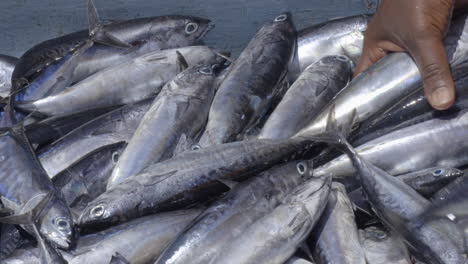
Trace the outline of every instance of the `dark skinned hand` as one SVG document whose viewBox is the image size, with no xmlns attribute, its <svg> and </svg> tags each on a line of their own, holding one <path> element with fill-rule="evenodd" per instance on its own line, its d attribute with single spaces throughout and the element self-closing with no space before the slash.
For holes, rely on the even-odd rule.
<svg viewBox="0 0 468 264">
<path fill-rule="evenodd" d="M 425 93 L 430 104 L 436 109 L 443 110 L 448 108 L 455 102 L 455 89 L 443 43 L 443 38 L 449 26 L 451 15 L 455 5 L 463 5 L 468 0 L 383 0 L 376 13 L 372 19 L 365 34 L 364 47 L 363 53 L 356 68 L 355 76 L 362 72 L 390 52 L 398 52 L 407 51 L 414 59 L 422 75 Z"/>
</svg>

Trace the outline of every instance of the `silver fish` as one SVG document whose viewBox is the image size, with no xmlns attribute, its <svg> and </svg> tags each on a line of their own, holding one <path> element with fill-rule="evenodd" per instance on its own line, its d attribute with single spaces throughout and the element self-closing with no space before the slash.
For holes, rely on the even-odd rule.
<svg viewBox="0 0 468 264">
<path fill-rule="evenodd" d="M 286 197 L 286 201 L 277 207 L 271 212 L 256 221 L 252 224 L 240 235 L 229 241 L 227 245 L 219 251 L 216 258 L 208 263 L 245 264 L 263 263 L 268 264 L 281 264 L 291 257 L 298 248 L 301 243 L 305 240 L 320 217 L 326 205 L 331 186 L 331 177 L 320 177 L 311 179 L 301 185 L 294 190 Z"/>
<path fill-rule="evenodd" d="M 314 264 L 314 262 L 309 261 L 305 259 L 296 257 L 291 257 L 289 260 L 284 263 L 285 264 Z"/>
<path fill-rule="evenodd" d="M 194 142 L 197 136 L 204 127 L 208 114 L 209 109 L 215 93 L 216 74 L 213 69 L 217 64 L 216 58 L 199 65 L 191 67 L 177 75 L 174 79 L 165 85 L 142 120 L 119 160 L 108 183 L 109 188 L 140 172 L 149 165 L 171 157 L 178 143 L 182 140 Z"/>
<path fill-rule="evenodd" d="M 50 178 L 52 178 L 84 157 L 101 147 L 124 141 L 128 142 L 154 99 L 150 98 L 140 102 L 122 107 L 95 119 L 77 128 L 42 150 L 37 154 L 40 161 Z"/>
<path fill-rule="evenodd" d="M 352 75 L 352 62 L 347 58 L 343 56 L 328 56 L 307 67 L 297 80 L 293 83 L 266 122 L 257 138 L 290 138 L 318 115 L 321 110 L 341 89 L 345 87 Z"/>
<path fill-rule="evenodd" d="M 258 219 L 272 211 L 293 189 L 307 179 L 312 178 L 312 164 L 305 162 L 291 162 L 291 163 L 271 169 L 234 187 L 228 194 L 216 202 L 198 217 L 163 253 L 155 263 L 162 264 L 189 263 L 209 263 L 221 252 L 228 254 L 222 248 L 231 242 Z M 224 262 L 228 260 L 223 258 Z"/>
<path fill-rule="evenodd" d="M 200 210 L 192 209 L 193 210 L 177 211 L 139 218 L 128 223 L 113 227 L 97 233 L 82 236 L 78 239 L 76 247 L 69 251 L 61 251 L 64 258 L 69 264 L 93 263 L 98 264 L 108 264 L 116 252 L 120 254 L 132 264 L 145 264 L 158 257 L 167 245 L 196 217 L 200 214 Z M 3 261 L 2 264 L 42 264 L 39 260 L 39 250 L 36 248 L 27 248 L 26 252 L 22 250 L 16 252 L 9 258 Z"/>
<path fill-rule="evenodd" d="M 289 14 L 285 13 L 278 16 L 271 22 L 263 26 L 258 32 L 231 67 L 216 94 L 209 113 L 208 123 L 199 143 L 202 147 L 235 141 L 238 136 L 251 127 L 267 112 L 275 95 L 276 91 L 287 71 L 287 67 L 293 55 L 296 39 L 295 29 Z"/>
<path fill-rule="evenodd" d="M 357 128 L 361 122 L 387 109 L 399 101 L 412 93 L 421 86 L 421 76 L 417 66 L 408 54 L 404 53 L 392 53 L 376 63 L 367 70 L 358 76 L 344 89 L 333 100 L 313 121 L 295 135 L 295 136 L 320 134 L 325 131 L 328 114 L 334 108 L 337 121 L 340 124 L 347 122 L 354 111 L 356 112 L 353 129 Z M 465 69 L 468 64 L 468 29 L 466 16 L 462 16 L 453 21 L 445 39 L 445 46 L 451 67 L 453 71 L 461 70 Z"/>
<path fill-rule="evenodd" d="M 436 166 L 456 168 L 468 164 L 468 133 L 465 132 L 468 128 L 468 111 L 463 111 L 449 118 L 439 119 L 434 119 L 398 130 L 368 142 L 356 148 L 358 154 L 376 166 L 393 175 L 398 175 Z M 356 171 L 347 155 L 343 155 L 314 170 L 317 175 L 329 174 L 330 173 L 335 177 L 343 177 L 354 176 Z"/>
<path fill-rule="evenodd" d="M 181 55 L 190 66 L 212 60 L 217 56 L 213 50 L 204 46 L 194 46 L 155 52 L 147 54 L 121 64 L 110 67 L 91 76 L 59 93 L 41 99 L 36 101 L 26 102 L 17 102 L 16 107 L 25 111 L 33 112 L 38 112 L 49 116 L 53 115 L 74 113 L 92 108 L 98 108 L 133 103 L 151 96 L 157 95 L 160 91 L 163 85 L 174 77 L 180 72 Z"/>
<path fill-rule="evenodd" d="M 151 213 L 181 208 L 207 200 L 226 191 L 226 182 L 241 181 L 277 164 L 301 158 L 316 143 L 307 140 L 254 140 L 247 142 L 236 142 L 213 146 L 208 148 L 185 152 L 173 158 L 151 165 L 141 173 L 133 176 L 121 183 L 109 189 L 89 204 L 80 217 L 80 225 L 92 225 L 98 223 L 113 224 Z"/>
<path fill-rule="evenodd" d="M 329 20 L 323 23 L 309 27 L 298 32 L 297 49 L 296 57 L 289 69 L 290 80 L 294 80 L 310 65 L 316 62 L 326 56 L 343 55 L 350 58 L 356 65 L 362 53 L 364 38 L 364 33 L 367 28 L 367 24 L 370 19 L 370 15 L 360 15 L 334 19 Z"/>
<path fill-rule="evenodd" d="M 413 221 L 430 207 L 430 202 L 420 195 L 413 189 L 397 178 L 387 173 L 366 160 L 358 154 L 342 135 L 338 134 L 338 129 L 333 120 L 333 115 L 330 115 L 329 122 L 327 126 L 327 133 L 320 136 L 325 138 L 325 141 L 336 145 L 349 156 L 358 173 L 360 181 L 372 208 L 379 218 L 382 221 L 393 231 L 399 232 L 408 242 L 413 253 L 417 254 L 429 263 L 466 263 L 467 259 L 464 253 L 464 246 L 463 235 L 456 232 L 457 228 L 448 219 L 435 221 Z"/>
<path fill-rule="evenodd" d="M 359 230 L 359 237 L 366 256 L 367 264 L 386 264 L 390 263 L 399 264 L 412 264 L 407 248 L 402 239 L 396 235 L 393 235 L 381 228 L 371 226 L 363 230 Z"/>
<path fill-rule="evenodd" d="M 5 55 L 0 55 L 0 97 L 6 97 L 10 95 L 12 85 L 11 83 L 11 79 L 13 71 L 19 59 L 17 58 Z"/>
<path fill-rule="evenodd" d="M 318 263 L 355 264 L 366 264 L 366 259 L 359 240 L 358 230 L 356 225 L 353 208 L 343 185 L 338 183 L 333 183 L 331 192 L 328 198 L 327 206 L 319 222 L 312 233 L 312 239 L 314 258 Z"/>
<path fill-rule="evenodd" d="M 40 235 L 56 246 L 63 248 L 68 248 L 73 240 L 74 232 L 72 216 L 69 209 L 61 196 L 60 192 L 56 190 L 52 183 L 38 161 L 21 128 L 15 128 L 4 130 L 0 136 L 0 176 L 0 199 L 4 207 L 12 212 L 14 216 L 18 217 L 32 212 L 37 208 L 42 206 L 36 214 Z M 17 223 L 14 221 L 9 224 L 22 224 L 22 227 L 34 235 L 29 225 L 31 221 L 28 215 L 25 223 Z M 47 196 L 49 199 L 45 200 Z"/>
</svg>

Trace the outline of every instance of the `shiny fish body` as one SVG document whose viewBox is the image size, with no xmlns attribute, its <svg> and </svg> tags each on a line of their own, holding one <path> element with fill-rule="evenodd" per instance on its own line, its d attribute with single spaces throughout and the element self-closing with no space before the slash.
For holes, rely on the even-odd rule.
<svg viewBox="0 0 468 264">
<path fill-rule="evenodd" d="M 445 200 L 453 193 L 455 189 L 459 188 L 460 185 L 466 180 L 465 177 L 465 176 L 456 179 L 452 182 L 448 184 L 435 193 L 431 198 L 431 201 L 435 203 L 440 203 L 440 202 Z"/>
<path fill-rule="evenodd" d="M 381 228 L 375 227 L 369 227 L 363 230 L 359 230 L 360 240 L 366 256 L 367 264 L 386 264 L 390 263 L 395 264 L 412 264 L 408 251 L 405 244 L 403 240 L 396 235 L 387 232 Z"/>
<path fill-rule="evenodd" d="M 312 233 L 312 242 L 314 250 L 314 259 L 317 263 L 354 264 L 366 264 L 366 259 L 363 250 L 359 241 L 358 231 L 355 220 L 353 208 L 343 185 L 338 183 L 333 183 L 331 192 L 328 198 L 327 206 L 319 222 Z"/>
<path fill-rule="evenodd" d="M 171 210 L 179 208 L 203 201 L 221 193 L 226 190 L 223 180 L 239 181 L 252 176 L 279 163 L 286 162 L 301 157 L 302 153 L 308 151 L 315 143 L 305 140 L 254 140 L 256 141 L 230 143 L 199 150 L 185 152 L 171 159 L 153 165 L 144 170 L 141 174 L 133 176 L 102 194 L 91 203 L 80 217 L 80 225 L 89 225 L 94 223 L 124 221 L 153 212 Z M 100 211 L 99 214 L 92 213 L 96 210 Z"/>
<path fill-rule="evenodd" d="M 199 143 L 202 147 L 235 141 L 238 135 L 254 125 L 268 110 L 277 91 L 278 86 L 287 72 L 288 64 L 291 60 L 294 51 L 296 39 L 296 32 L 289 14 L 282 14 L 260 29 L 232 66 L 218 89 L 209 113 L 208 123 Z"/>
<path fill-rule="evenodd" d="M 120 40 L 132 45 L 130 49 L 116 48 L 96 43 L 77 59 L 77 65 L 69 83 L 75 83 L 107 67 L 118 64 L 146 53 L 163 49 L 176 48 L 195 44 L 201 38 L 213 27 L 208 19 L 186 16 L 161 16 L 157 17 L 141 18 L 111 23 L 104 26 L 106 31 Z M 29 50 L 21 57 L 15 70 L 12 78 L 20 87 L 23 78 L 31 82 L 38 76 L 45 80 L 55 73 L 73 54 L 77 50 L 85 44 L 89 37 L 89 30 L 84 30 L 46 41 L 39 44 Z M 38 91 L 28 91 L 29 87 L 17 96 L 19 101 L 38 99 L 31 97 L 27 97 L 28 93 L 34 94 Z M 194 26 L 191 31 L 186 28 Z M 36 85 L 31 88 L 41 88 Z M 50 67 L 55 69 L 47 69 Z"/>
<path fill-rule="evenodd" d="M 367 70 L 358 76 L 330 102 L 328 106 L 324 108 L 317 118 L 296 134 L 296 136 L 311 135 L 316 135 L 325 131 L 327 118 L 333 107 L 334 109 L 337 121 L 340 125 L 346 123 L 355 110 L 354 129 L 363 121 L 389 108 L 400 100 L 414 92 L 417 88 L 421 86 L 421 76 L 417 67 L 409 55 L 405 53 L 392 53 L 376 63 Z M 445 47 L 451 66 L 453 72 L 467 67 L 468 49 L 468 29 L 466 17 L 461 17 L 453 21 L 445 39 Z"/>
<path fill-rule="evenodd" d="M 258 219 L 272 211 L 287 195 L 306 179 L 312 177 L 312 164 L 292 162 L 291 163 L 271 169 L 251 179 L 236 186 L 225 196 L 216 202 L 204 212 L 169 246 L 156 262 L 160 264 L 193 263 L 213 263 L 213 258 L 220 253 L 224 261 L 230 261 L 223 257 L 230 251 L 225 251 L 224 246 L 233 243 L 233 239 L 239 236 Z M 304 166 L 300 174 L 298 168 L 299 164 Z M 239 259 L 232 259 L 239 262 Z"/>
<path fill-rule="evenodd" d="M 466 133 L 468 126 L 468 112 L 464 111 L 449 118 L 431 120 L 393 132 L 368 142 L 356 148 L 356 151 L 364 158 L 376 166 L 393 175 L 398 175 L 435 166 L 456 168 L 468 164 L 468 133 Z M 331 173 L 335 177 L 346 177 L 355 175 L 355 171 L 350 160 L 347 156 L 343 155 L 314 170 L 319 175 Z"/>
<path fill-rule="evenodd" d="M 68 168 L 55 176 L 52 180 L 54 184 L 61 192 L 67 204 L 75 215 L 79 216 L 86 205 L 106 190 L 106 186 L 109 178 L 125 146 L 126 142 L 120 142 L 110 145 L 104 146 L 96 150 L 84 157 Z"/>
<path fill-rule="evenodd" d="M 72 242 L 74 232 L 71 214 L 59 192 L 55 188 L 40 164 L 32 150 L 21 128 L 4 130 L 0 136 L 0 157 L 2 161 L 0 163 L 0 195 L 2 203 L 6 208 L 11 210 L 16 215 L 20 215 L 28 212 L 35 208 L 48 194 L 52 194 L 51 199 L 38 218 L 38 228 L 41 235 L 55 245 L 62 248 L 68 248 Z M 31 231 L 28 227 L 22 227 L 27 228 L 30 233 Z"/>
<path fill-rule="evenodd" d="M 314 263 L 305 259 L 300 258 L 296 257 L 291 257 L 287 262 L 286 260 L 285 264 L 314 264 Z"/>
<path fill-rule="evenodd" d="M 39 152 L 38 157 L 40 161 L 50 178 L 52 178 L 88 154 L 101 147 L 123 141 L 128 142 L 132 136 L 138 125 L 154 99 L 150 98 L 135 104 L 128 105 L 115 110 L 91 121 L 81 126 L 53 143 Z"/>
<path fill-rule="evenodd" d="M 95 74 L 57 94 L 43 98 L 37 101 L 16 103 L 18 108 L 27 111 L 35 111 L 49 116 L 60 114 L 69 114 L 74 113 L 92 108 L 98 108 L 133 103 L 159 93 L 163 85 L 177 75 L 180 71 L 178 51 L 190 66 L 212 60 L 217 56 L 212 49 L 204 46 L 193 46 L 150 53 L 118 65 L 113 66 Z"/>
<path fill-rule="evenodd" d="M 359 129 L 353 132 L 350 137 L 350 141 L 355 145 L 360 145 L 374 139 L 405 127 L 426 121 L 435 118 L 443 116 L 463 109 L 468 108 L 468 75 L 455 81 L 455 85 L 457 97 L 454 106 L 447 110 L 443 111 L 435 110 L 428 102 L 425 96 L 422 88 L 393 106 L 383 113 L 375 118 L 372 118 L 362 123 Z"/>
<path fill-rule="evenodd" d="M 364 191 L 374 211 L 382 222 L 392 229 L 402 234 L 405 238 L 414 248 L 414 253 L 420 255 L 426 262 L 431 263 L 457 264 L 466 263 L 467 259 L 463 252 L 464 248 L 463 235 L 459 233 L 453 223 L 446 219 L 440 221 L 428 222 L 410 222 L 423 213 L 430 207 L 430 202 L 420 195 L 414 190 L 403 182 L 375 166 L 363 158 L 346 142 L 342 141 L 341 145 L 352 160 L 353 164 L 356 168 Z"/>
<path fill-rule="evenodd" d="M 25 125 L 25 132 L 31 144 L 44 145 L 49 144 L 67 134 L 73 130 L 86 123 L 119 107 L 111 107 L 109 108 L 101 108 L 93 109 L 69 115 L 60 115 L 44 119 L 40 121 Z"/>
<path fill-rule="evenodd" d="M 331 185 L 331 177 L 320 177 L 311 179 L 295 189 L 292 193 L 287 196 L 287 201 L 277 207 L 271 212 L 256 221 L 252 224 L 240 235 L 232 240 L 219 252 L 217 257 L 209 263 L 228 264 L 255 264 L 259 263 L 272 264 L 282 264 L 293 255 L 301 243 L 305 240 L 320 217 L 326 205 Z"/>
<path fill-rule="evenodd" d="M 269 138 L 273 139 L 282 138 L 288 138 L 292 136 L 314 119 L 319 112 L 341 89 L 345 87 L 352 75 L 352 62 L 347 58 L 343 56 L 330 56 L 322 59 L 308 67 L 304 71 L 300 76 L 288 90 L 263 127 L 258 138 Z"/>
<path fill-rule="evenodd" d="M 419 171 L 398 176 L 399 179 L 402 180 L 409 185 L 419 193 L 427 198 L 431 196 L 436 192 L 441 189 L 452 181 L 464 175 L 463 171 L 453 168 L 436 167 Z"/>
<path fill-rule="evenodd" d="M 17 58 L 5 55 L 0 55 L 0 97 L 6 97 L 10 95 L 12 85 L 11 84 L 11 79 L 15 66 L 19 59 Z"/>
<path fill-rule="evenodd" d="M 310 65 L 318 61 L 322 58 L 326 56 L 343 55 L 350 58 L 356 65 L 362 53 L 364 39 L 364 35 L 370 16 L 368 15 L 358 15 L 349 17 L 333 19 L 325 22 L 302 30 L 298 32 L 297 49 L 296 57 L 293 63 L 290 67 L 290 76 L 293 80 Z"/>
<path fill-rule="evenodd" d="M 109 180 L 108 187 L 111 187 L 140 172 L 149 165 L 171 157 L 179 141 L 183 140 L 193 142 L 197 139 L 196 137 L 204 127 L 208 114 L 209 109 L 216 90 L 215 83 L 216 75 L 212 67 L 216 66 L 216 57 L 213 60 L 187 69 L 179 74 L 171 81 L 164 86 L 161 92 L 156 98 L 151 107 L 145 115 L 119 160 Z"/>
<path fill-rule="evenodd" d="M 108 264 L 115 253 L 119 253 L 133 264 L 145 264 L 158 257 L 164 249 L 201 211 L 194 209 L 192 210 L 177 211 L 140 218 L 128 223 L 113 227 L 100 232 L 83 236 L 78 239 L 76 247 L 68 252 L 62 251 L 63 256 L 69 264 L 80 264 L 84 263 L 103 264 Z M 1 263 L 3 264 L 41 264 L 38 257 L 39 253 L 37 248 L 29 248 L 24 251 L 18 251 L 12 256 Z"/>
</svg>

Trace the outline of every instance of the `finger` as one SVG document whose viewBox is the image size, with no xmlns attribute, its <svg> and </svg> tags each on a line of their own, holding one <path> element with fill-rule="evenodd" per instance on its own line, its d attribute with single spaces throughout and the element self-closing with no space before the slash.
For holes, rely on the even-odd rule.
<svg viewBox="0 0 468 264">
<path fill-rule="evenodd" d="M 369 43 L 369 45 L 364 45 L 363 52 L 355 69 L 354 73 L 353 78 L 363 72 L 386 55 L 386 52 L 382 49 L 380 48 L 376 45 L 372 45 L 372 47 Z"/>
<path fill-rule="evenodd" d="M 434 37 L 428 39 L 423 41 L 416 41 L 412 47 L 409 47 L 409 51 L 418 66 L 422 75 L 425 93 L 429 102 L 435 109 L 444 110 L 452 106 L 455 100 L 455 92 L 454 85 L 446 53 L 441 39 Z"/>
</svg>

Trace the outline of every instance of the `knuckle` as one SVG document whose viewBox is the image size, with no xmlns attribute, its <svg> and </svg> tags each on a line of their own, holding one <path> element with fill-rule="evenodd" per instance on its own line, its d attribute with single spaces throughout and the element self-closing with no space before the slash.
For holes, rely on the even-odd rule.
<svg viewBox="0 0 468 264">
<path fill-rule="evenodd" d="M 438 83 L 442 81 L 443 81 L 444 77 L 448 72 L 442 67 L 437 63 L 431 63 L 426 65 L 422 68 L 423 78 L 424 82 L 433 82 Z"/>
</svg>

